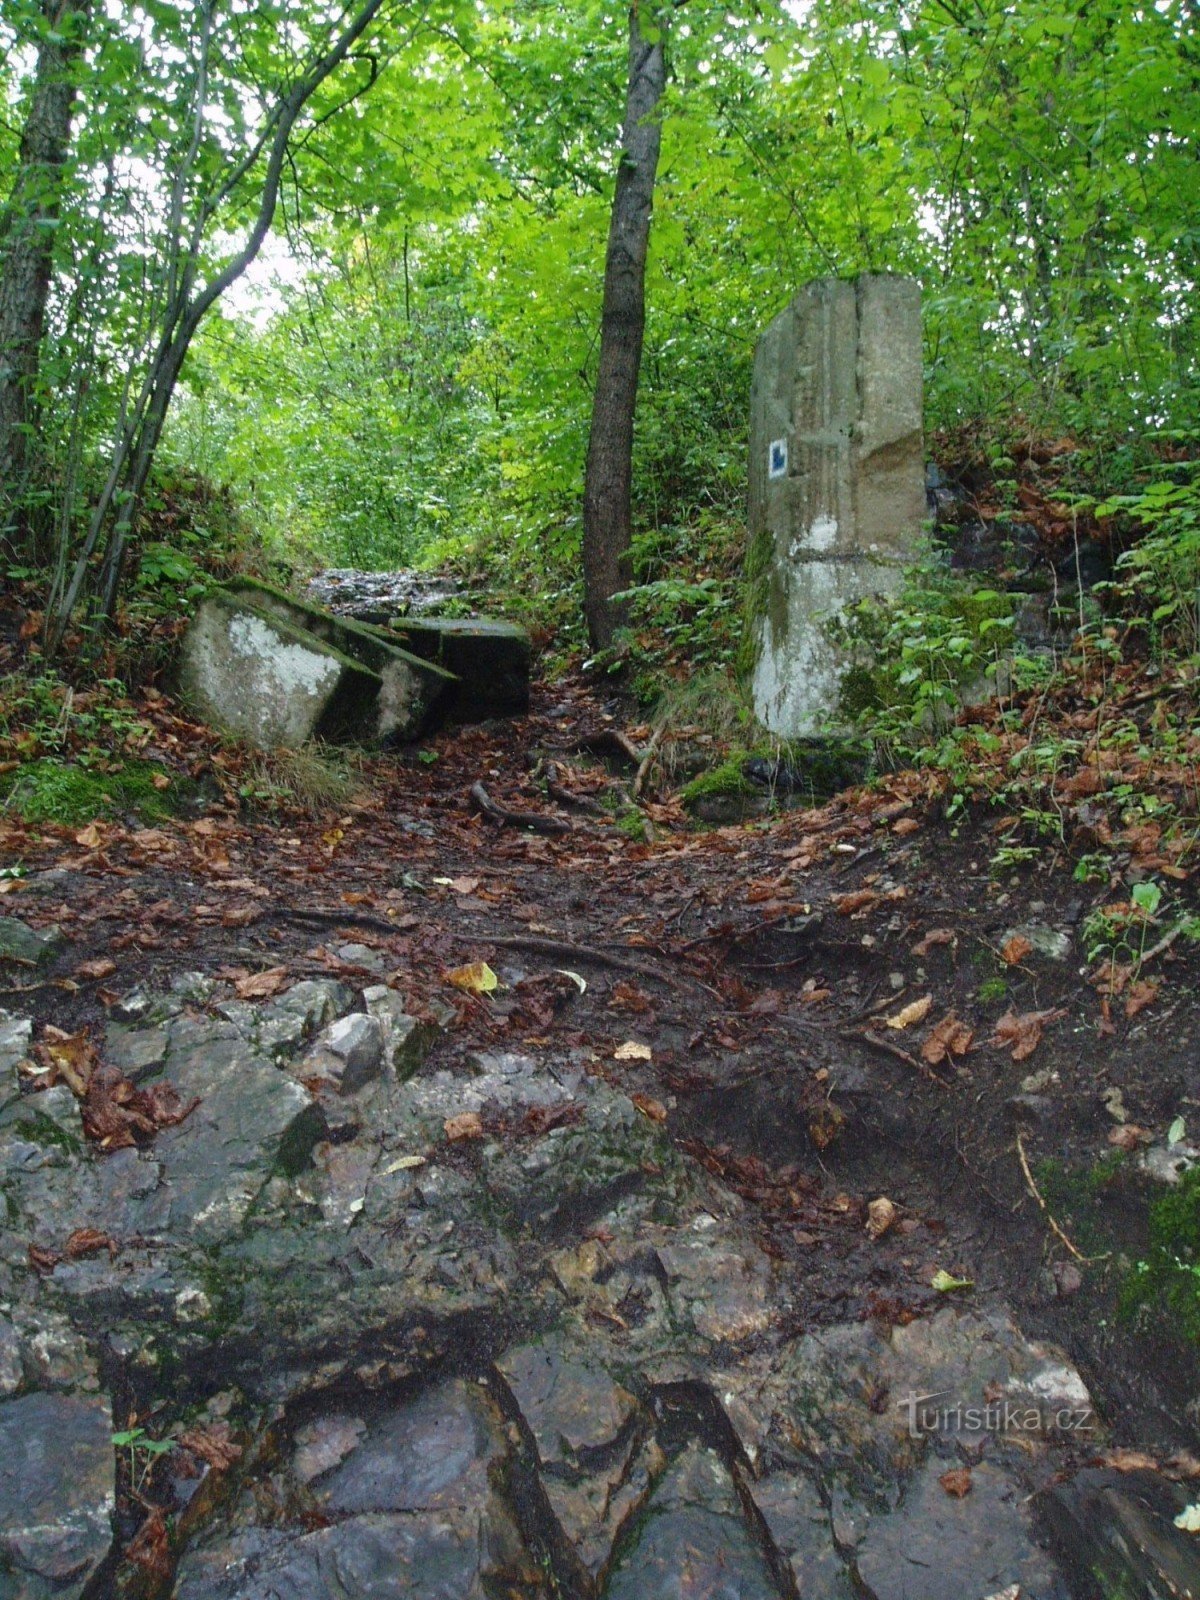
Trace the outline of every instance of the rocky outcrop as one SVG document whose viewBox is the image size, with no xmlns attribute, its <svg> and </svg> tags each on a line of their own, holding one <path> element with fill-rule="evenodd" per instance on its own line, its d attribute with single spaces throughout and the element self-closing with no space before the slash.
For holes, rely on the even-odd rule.
<svg viewBox="0 0 1200 1600">
<path fill-rule="evenodd" d="M 1181 1594 L 1196 1575 L 1190 1541 L 1137 1486 L 1074 1470 L 1104 1442 L 1085 1385 L 1059 1351 L 1026 1338 L 1001 1306 L 951 1307 L 895 1326 L 865 1321 L 801 1332 L 795 1285 L 760 1244 L 748 1205 L 679 1151 L 655 1120 L 599 1075 L 587 1046 L 439 1057 L 437 1025 L 410 1015 L 396 990 L 312 980 L 259 1004 L 198 979 L 115 1005 L 106 1050 L 137 1064 L 141 1085 L 172 1084 L 188 1114 L 138 1147 L 107 1149 L 85 1138 L 75 1097 L 18 1070 L 31 1036 L 16 1018 L 0 1026 L 0 1170 L 7 1221 L 0 1252 L 0 1594 L 79 1596 L 109 1555 L 116 1480 L 108 1393 L 174 1446 L 145 1488 L 171 1515 L 155 1581 L 140 1567 L 136 1592 L 202 1600 L 493 1597 L 648 1600 L 685 1593 L 714 1600 L 988 1597 L 1064 1600 L 1090 1562 L 1143 1598 L 1167 1571 Z"/>
</svg>

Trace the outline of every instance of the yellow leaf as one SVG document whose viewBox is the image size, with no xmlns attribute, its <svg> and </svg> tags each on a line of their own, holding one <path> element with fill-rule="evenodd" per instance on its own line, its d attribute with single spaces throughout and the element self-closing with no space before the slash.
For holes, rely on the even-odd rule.
<svg viewBox="0 0 1200 1600">
<path fill-rule="evenodd" d="M 93 822 L 79 832 L 74 837 L 74 842 L 81 847 L 92 849 L 99 847 L 102 837 L 101 832 L 97 824 Z"/>
<path fill-rule="evenodd" d="M 453 969 L 445 974 L 446 980 L 456 987 L 464 991 L 484 994 L 494 992 L 499 986 L 498 977 L 486 962 L 476 962 Z"/>
<path fill-rule="evenodd" d="M 902 1030 L 922 1021 L 928 1015 L 933 1003 L 931 994 L 912 1002 L 894 1015 L 886 1019 L 888 1028 Z"/>
</svg>

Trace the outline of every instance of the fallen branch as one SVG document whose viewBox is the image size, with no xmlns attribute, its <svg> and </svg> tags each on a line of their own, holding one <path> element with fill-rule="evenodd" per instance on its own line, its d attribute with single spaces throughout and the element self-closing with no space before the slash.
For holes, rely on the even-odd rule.
<svg viewBox="0 0 1200 1600">
<path fill-rule="evenodd" d="M 1018 1132 L 1016 1139 L 1016 1146 L 1021 1167 L 1028 1190 L 1043 1213 L 1050 1228 L 1073 1257 L 1082 1264 L 1088 1264 L 1106 1257 L 1086 1257 L 1077 1248 L 1063 1230 L 1049 1211 L 1047 1205 L 1034 1180 L 1023 1145 L 1022 1135 Z"/>
<path fill-rule="evenodd" d="M 868 1030 L 851 1029 L 839 1033 L 839 1038 L 862 1043 L 903 1062 L 928 1080 L 945 1089 L 946 1083 L 928 1065 L 898 1045 Z"/>
<path fill-rule="evenodd" d="M 1182 923 L 1172 929 L 1141 955 L 1137 963 L 1139 971 L 1150 961 L 1167 950 L 1185 930 L 1186 924 Z"/>
<path fill-rule="evenodd" d="M 491 798 L 482 782 L 476 782 L 470 789 L 470 799 L 474 807 L 489 819 L 501 826 L 523 827 L 545 835 L 563 835 L 572 832 L 570 823 L 563 819 L 542 814 L 513 811 L 501 806 Z"/>
</svg>

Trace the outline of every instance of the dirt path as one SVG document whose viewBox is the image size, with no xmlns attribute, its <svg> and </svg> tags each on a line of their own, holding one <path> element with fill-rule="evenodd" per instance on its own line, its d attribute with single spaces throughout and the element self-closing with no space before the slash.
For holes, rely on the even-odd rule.
<svg viewBox="0 0 1200 1600">
<path fill-rule="evenodd" d="M 7 1418 L 27 1432 L 35 1408 L 94 1472 L 89 1489 L 41 1486 L 42 1543 L 0 1530 L 18 1593 L 675 1595 L 685 1566 L 695 1595 L 1049 1596 L 1199 1590 L 1189 1540 L 1171 1522 L 1190 1497 L 1187 1462 L 1157 1471 L 1193 1443 L 1194 1355 L 1169 1325 L 1119 1318 L 1116 1299 L 1145 1238 L 1144 1149 L 1170 1156 L 1166 1129 L 1195 1102 L 1195 956 L 1164 949 L 1152 1004 L 1103 1019 L 1078 932 L 1099 891 L 1059 868 L 997 873 L 987 821 L 947 831 L 915 774 L 750 828 L 685 833 L 672 806 L 647 806 L 660 837 L 636 844 L 608 821 L 552 803 L 530 774 L 547 754 L 582 794 L 597 776 L 570 751 L 606 714 L 580 690 L 555 690 L 525 722 L 459 731 L 371 773 L 370 799 L 337 817 L 264 826 L 216 805 L 180 824 L 103 828 L 48 842 L 6 910 L 70 939 L 49 969 L 9 967 L 8 1010 L 35 1025 L 8 1049 L 23 1093 L 0 1113 L 11 1229 L 5 1255 Z M 79 1141 L 64 1088 L 39 1138 L 29 1120 L 40 1075 L 18 1065 L 49 1025 L 98 1045 L 98 1063 L 122 1073 Z M 1037 1425 L 908 1427 L 911 1397 L 933 1393 L 952 1407 L 1022 1401 Z M 495 828 L 468 801 L 479 780 L 500 804 L 569 821 L 561 837 Z M 116 1542 L 110 1553 L 111 1429 L 145 1428 L 118 1456 Z M 30 1512 L 0 1464 L 0 1519 Z M 478 962 L 499 980 L 487 994 L 462 987 Z M 161 1078 L 179 1102 L 142 1102 Z"/>
</svg>

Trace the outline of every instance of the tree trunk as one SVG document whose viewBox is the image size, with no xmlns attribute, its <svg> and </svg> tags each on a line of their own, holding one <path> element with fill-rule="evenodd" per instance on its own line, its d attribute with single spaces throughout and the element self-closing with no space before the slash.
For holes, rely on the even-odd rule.
<svg viewBox="0 0 1200 1600">
<path fill-rule="evenodd" d="M 55 235 L 76 96 L 74 67 L 82 48 L 91 0 L 42 0 L 41 13 L 46 27 L 38 50 L 35 76 L 20 145 L 18 175 L 0 218 L 0 539 L 18 553 L 30 540 L 27 494 L 36 463 L 29 444 L 36 418 L 35 391 L 51 276 Z"/>
<path fill-rule="evenodd" d="M 644 282 L 655 180 L 660 148 L 660 127 L 654 115 L 666 84 L 662 34 L 647 40 L 640 26 L 637 0 L 630 12 L 629 74 L 622 142 L 606 255 L 600 348 L 585 477 L 583 555 L 585 616 L 593 648 L 608 648 L 621 616 L 611 597 L 630 585 L 633 428 L 645 323 Z"/>
</svg>

